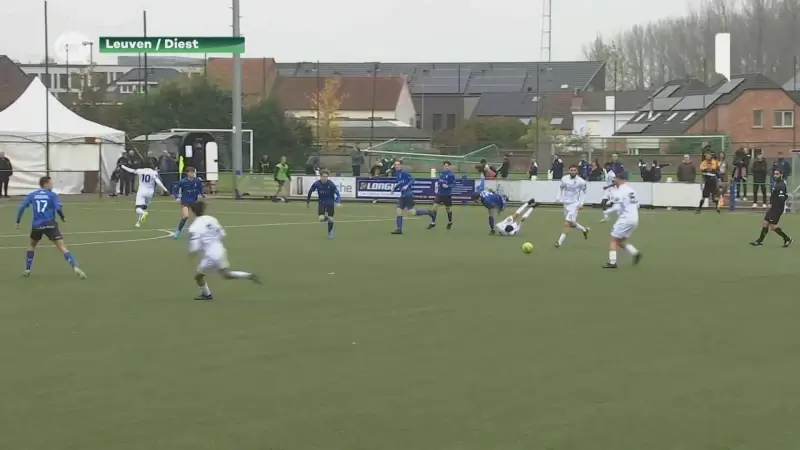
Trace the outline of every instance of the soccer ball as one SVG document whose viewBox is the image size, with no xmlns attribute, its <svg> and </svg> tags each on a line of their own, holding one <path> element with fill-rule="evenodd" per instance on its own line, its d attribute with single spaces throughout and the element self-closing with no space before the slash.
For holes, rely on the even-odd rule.
<svg viewBox="0 0 800 450">
<path fill-rule="evenodd" d="M 522 251 L 527 254 L 529 254 L 533 251 L 534 247 L 532 243 L 528 242 L 525 242 L 522 246 Z"/>
</svg>

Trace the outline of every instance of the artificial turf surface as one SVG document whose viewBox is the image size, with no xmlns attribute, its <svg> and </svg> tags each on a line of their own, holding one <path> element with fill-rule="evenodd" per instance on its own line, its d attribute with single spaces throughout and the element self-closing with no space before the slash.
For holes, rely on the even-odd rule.
<svg viewBox="0 0 800 450">
<path fill-rule="evenodd" d="M 12 229 L 15 200 L 0 205 L 0 223 L 10 224 L 0 243 L 0 450 L 248 450 L 255 449 L 312 450 L 646 450 L 797 449 L 800 444 L 800 308 L 794 283 L 796 248 L 780 249 L 780 239 L 771 233 L 764 248 L 749 248 L 759 229 L 761 215 L 645 211 L 632 241 L 645 255 L 636 268 L 622 252 L 618 271 L 603 270 L 609 225 L 598 223 L 600 212 L 586 209 L 579 219 L 593 229 L 588 242 L 574 232 L 561 250 L 551 247 L 560 232 L 560 210 L 538 210 L 514 239 L 489 236 L 484 210 L 476 207 L 456 207 L 454 229 L 425 231 L 425 220 L 407 220 L 405 236 L 390 236 L 395 217 L 391 205 L 346 204 L 337 211 L 336 239 L 327 241 L 325 227 L 303 203 L 213 201 L 209 210 L 227 227 L 229 257 L 234 268 L 257 272 L 266 286 L 209 279 L 217 301 L 198 303 L 185 243 L 166 238 L 178 218 L 174 202 L 155 203 L 145 229 L 133 229 L 132 199 L 67 203 L 63 235 L 89 279 L 81 282 L 50 243 L 42 243 L 31 278 L 21 278 L 28 231 Z M 800 237 L 800 220 L 788 214 L 781 225 Z M 526 239 L 537 246 L 530 256 L 519 249 Z"/>
</svg>

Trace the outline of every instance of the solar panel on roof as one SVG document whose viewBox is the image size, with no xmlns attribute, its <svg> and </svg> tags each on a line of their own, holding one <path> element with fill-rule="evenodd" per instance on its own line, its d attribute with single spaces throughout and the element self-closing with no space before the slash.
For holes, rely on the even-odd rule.
<svg viewBox="0 0 800 450">
<path fill-rule="evenodd" d="M 729 93 L 736 88 L 740 84 L 744 81 L 744 78 L 740 78 L 734 79 L 728 81 L 717 89 L 714 94 L 719 94 L 721 95 Z"/>
<path fill-rule="evenodd" d="M 711 105 L 723 95 L 721 94 L 716 93 L 712 94 L 708 94 L 704 96 L 705 106 L 707 107 Z"/>
<path fill-rule="evenodd" d="M 649 122 L 644 124 L 626 124 L 621 127 L 616 133 L 640 133 L 650 126 Z"/>
<path fill-rule="evenodd" d="M 663 111 L 668 111 L 674 107 L 681 99 L 679 98 L 654 98 L 649 102 L 642 106 L 642 110 Z"/>
<path fill-rule="evenodd" d="M 679 103 L 675 105 L 672 109 L 681 111 L 686 110 L 699 110 L 704 109 L 707 105 L 704 95 L 690 95 L 683 98 Z"/>
<path fill-rule="evenodd" d="M 661 98 L 668 97 L 677 90 L 678 90 L 679 86 L 680 85 L 671 85 L 663 88 L 657 93 L 655 97 L 657 98 Z"/>
</svg>

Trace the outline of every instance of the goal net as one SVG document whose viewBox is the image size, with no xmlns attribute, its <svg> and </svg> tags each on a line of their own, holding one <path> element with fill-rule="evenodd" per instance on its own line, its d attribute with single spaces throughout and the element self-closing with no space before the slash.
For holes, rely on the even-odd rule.
<svg viewBox="0 0 800 450">
<path fill-rule="evenodd" d="M 502 162 L 504 154 L 495 144 L 488 145 L 467 153 L 459 154 L 457 149 L 445 147 L 435 147 L 429 143 L 405 142 L 393 139 L 363 150 L 369 157 L 367 163 L 371 167 L 377 163 L 382 163 L 384 167 L 390 165 L 394 161 L 401 160 L 411 171 L 419 173 L 430 173 L 431 169 L 440 170 L 444 161 L 448 161 L 452 164 L 454 172 L 461 173 L 474 172 L 474 168 L 480 161 L 485 159 L 490 165 L 499 166 Z"/>
</svg>

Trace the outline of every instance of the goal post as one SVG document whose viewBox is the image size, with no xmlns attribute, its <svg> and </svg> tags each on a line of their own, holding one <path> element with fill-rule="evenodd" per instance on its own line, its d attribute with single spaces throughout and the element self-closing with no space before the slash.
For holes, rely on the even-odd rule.
<svg viewBox="0 0 800 450">
<path fill-rule="evenodd" d="M 217 173 L 222 172 L 233 171 L 232 160 L 232 145 L 235 134 L 235 129 L 201 129 L 177 128 L 168 130 L 173 133 L 207 133 L 212 136 L 217 144 L 217 153 L 215 161 L 207 161 L 207 166 L 212 167 L 217 165 Z M 242 147 L 243 151 L 242 160 L 244 173 L 252 172 L 254 165 L 254 147 L 253 130 L 249 129 L 242 129 Z"/>
</svg>

